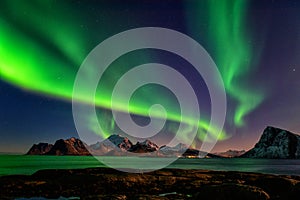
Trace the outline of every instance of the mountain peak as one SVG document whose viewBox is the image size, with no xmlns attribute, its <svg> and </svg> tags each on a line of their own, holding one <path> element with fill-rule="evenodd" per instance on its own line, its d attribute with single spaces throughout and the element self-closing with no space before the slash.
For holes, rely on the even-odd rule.
<svg viewBox="0 0 300 200">
<path fill-rule="evenodd" d="M 57 140 L 49 152 L 45 153 L 48 155 L 90 155 L 90 154 L 86 147 L 87 145 L 80 140 L 80 139 L 73 137 L 70 138 L 65 140 L 63 139 Z"/>
<path fill-rule="evenodd" d="M 129 151 L 136 153 L 147 153 L 157 151 L 159 150 L 159 146 L 151 141 L 147 139 L 146 140 L 142 142 L 138 142 L 129 149 Z"/>
<path fill-rule="evenodd" d="M 112 143 L 118 147 L 122 150 L 128 150 L 133 145 L 131 141 L 126 137 L 121 136 L 123 135 L 118 134 L 114 134 L 110 136 L 106 139 L 108 140 Z"/>
<path fill-rule="evenodd" d="M 252 149 L 245 153 L 242 157 L 261 158 L 300 158 L 300 136 L 283 129 L 278 128 L 270 126 L 269 126 L 264 129 L 264 130 L 262 135 L 260 139 Z"/>
<path fill-rule="evenodd" d="M 109 152 L 118 152 L 118 154 L 121 152 L 126 152 L 131 148 L 133 144 L 132 143 L 128 138 L 118 134 L 115 134 L 111 135 L 106 139 L 100 142 L 98 142 L 95 144 L 90 145 L 90 146 L 89 150 L 91 151 L 93 155 L 105 155 Z"/>
<path fill-rule="evenodd" d="M 50 151 L 53 146 L 53 144 L 44 143 L 40 143 L 38 144 L 34 144 L 29 150 L 26 154 L 29 155 L 42 155 Z"/>
</svg>

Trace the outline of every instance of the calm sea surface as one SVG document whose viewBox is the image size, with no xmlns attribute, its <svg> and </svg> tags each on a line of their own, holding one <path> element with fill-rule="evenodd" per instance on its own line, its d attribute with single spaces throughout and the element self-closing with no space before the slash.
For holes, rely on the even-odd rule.
<svg viewBox="0 0 300 200">
<path fill-rule="evenodd" d="M 200 169 L 219 170 L 232 171 L 255 172 L 277 174 L 300 175 L 300 160 L 266 159 L 243 159 L 236 158 L 232 159 L 179 159 L 166 168 L 193 169 Z M 80 168 L 103 167 L 107 167 L 92 156 L 35 156 L 13 155 L 0 155 L 0 176 L 12 174 L 31 174 L 41 169 L 71 169 Z M 161 163 L 163 158 L 139 158 L 129 157 L 131 158 L 123 157 L 101 157 L 115 163 L 121 168 L 125 168 L 134 163 L 149 162 L 149 167 L 153 163 Z"/>
</svg>

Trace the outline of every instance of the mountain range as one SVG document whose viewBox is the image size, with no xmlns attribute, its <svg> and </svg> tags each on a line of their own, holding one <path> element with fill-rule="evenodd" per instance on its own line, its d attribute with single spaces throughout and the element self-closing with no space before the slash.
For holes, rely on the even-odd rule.
<svg viewBox="0 0 300 200">
<path fill-rule="evenodd" d="M 112 156 L 130 155 L 135 156 L 139 155 L 146 156 L 172 157 L 176 156 L 177 157 L 181 156 L 186 157 L 197 157 L 203 155 L 210 157 L 219 157 L 212 154 L 208 154 L 192 148 L 188 148 L 185 144 L 180 143 L 173 147 L 171 147 L 164 145 L 160 147 L 152 141 L 148 140 L 134 144 L 126 137 L 119 135 L 114 135 L 110 136 L 106 139 L 100 142 L 90 145 L 88 145 L 79 139 L 73 137 L 65 140 L 61 139 L 56 141 L 54 145 L 53 144 L 43 143 L 35 144 L 31 147 L 27 153 L 27 155 L 81 155 Z"/>
<path fill-rule="evenodd" d="M 56 141 L 54 145 L 52 144 L 44 143 L 34 144 L 27 153 L 27 155 L 85 155 L 108 156 L 117 156 L 128 155 L 135 156 L 139 155 L 144 156 L 175 157 L 181 157 L 194 158 L 198 157 L 221 158 L 231 158 L 235 157 L 246 158 L 263 158 L 286 159 L 296 159 L 300 158 L 300 136 L 298 135 L 282 129 L 269 126 L 264 130 L 260 139 L 253 148 L 246 152 L 246 151 L 231 150 L 224 152 L 212 153 L 202 152 L 196 149 L 188 147 L 184 144 L 180 143 L 173 147 L 171 147 L 164 145 L 160 147 L 152 141 L 148 140 L 134 144 L 126 137 L 115 134 L 100 142 L 90 145 L 88 145 L 79 139 L 73 137 L 65 140 L 61 139 Z"/>
</svg>

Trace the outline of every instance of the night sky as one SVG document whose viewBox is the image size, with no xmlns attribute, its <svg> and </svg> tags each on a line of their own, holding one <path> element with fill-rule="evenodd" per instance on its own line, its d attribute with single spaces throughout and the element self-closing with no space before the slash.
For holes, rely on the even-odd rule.
<svg viewBox="0 0 300 200">
<path fill-rule="evenodd" d="M 265 0 L 241 1 L 236 0 L 220 1 L 176 1 L 171 0 L 159 1 L 103 1 L 61 1 L 52 0 L 40 1 L 0 1 L 0 92 L 1 96 L 0 107 L 0 152 L 25 152 L 33 143 L 44 142 L 53 143 L 58 138 L 79 137 L 73 121 L 72 108 L 72 94 L 74 80 L 78 69 L 90 51 L 101 42 L 110 36 L 129 29 L 143 27 L 160 27 L 172 29 L 186 34 L 201 44 L 214 60 L 222 76 L 227 96 L 227 113 L 224 128 L 213 151 L 221 151 L 231 149 L 250 149 L 259 138 L 264 128 L 269 125 L 287 129 L 296 133 L 300 133 L 300 2 L 296 0 L 269 1 Z M 117 80 L 127 71 L 137 65 L 152 62 L 163 63 L 177 70 L 189 80 L 199 100 L 201 113 L 200 131 L 194 142 L 195 147 L 199 147 L 203 133 L 210 119 L 210 99 L 204 80 L 187 61 L 169 52 L 160 50 L 146 49 L 134 51 L 120 57 L 110 66 L 97 90 L 96 100 L 98 119 L 105 131 L 100 134 L 95 123 L 86 113 L 82 113 L 82 122 L 90 134 L 99 135 L 104 138 L 113 133 L 119 133 L 126 136 L 114 122 L 111 112 L 107 105 L 110 100 L 110 92 Z M 144 125 L 149 123 L 147 110 L 152 104 L 160 102 L 166 107 L 170 116 L 164 128 L 157 136 L 149 139 L 161 145 L 165 144 L 178 127 L 178 103 L 169 89 L 156 85 L 148 85 L 138 90 L 132 100 L 132 116 L 137 124 Z M 77 100 L 86 104 L 90 103 L 82 90 L 82 96 Z M 118 112 L 123 112 L 124 107 L 121 96 Z M 85 141 L 90 144 L 96 141 Z"/>
</svg>

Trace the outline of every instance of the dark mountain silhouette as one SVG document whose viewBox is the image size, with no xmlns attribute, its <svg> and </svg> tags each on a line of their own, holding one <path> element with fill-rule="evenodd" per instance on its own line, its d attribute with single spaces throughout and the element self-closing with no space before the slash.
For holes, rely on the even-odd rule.
<svg viewBox="0 0 300 200">
<path fill-rule="evenodd" d="M 298 135 L 282 129 L 269 126 L 264 130 L 264 131 L 260 139 L 252 149 L 248 151 L 240 157 L 251 158 L 276 158 L 281 159 L 290 158 L 288 159 L 300 158 L 300 136 Z"/>
<path fill-rule="evenodd" d="M 85 144 L 80 140 L 76 138 L 72 137 L 72 138 L 64 140 L 63 139 L 57 140 L 51 149 L 51 150 L 44 154 L 49 155 L 91 155 L 89 151 L 87 149 L 87 145 Z"/>
<path fill-rule="evenodd" d="M 53 146 L 53 144 L 44 143 L 40 143 L 38 144 L 34 144 L 29 150 L 26 154 L 29 155 L 42 155 L 49 152 Z"/>
</svg>

